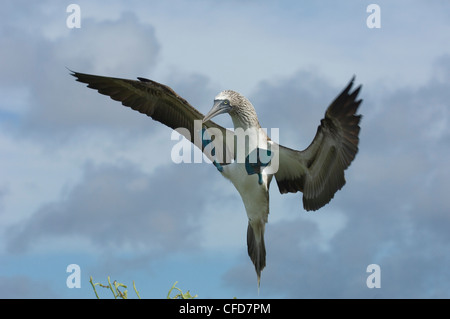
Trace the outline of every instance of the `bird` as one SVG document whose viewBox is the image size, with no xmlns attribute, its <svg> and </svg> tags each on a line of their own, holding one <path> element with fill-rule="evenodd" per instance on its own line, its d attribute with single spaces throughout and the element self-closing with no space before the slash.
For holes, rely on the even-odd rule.
<svg viewBox="0 0 450 319">
<path fill-rule="evenodd" d="M 281 194 L 302 192 L 303 208 L 307 211 L 315 211 L 329 203 L 334 196 L 346 183 L 344 172 L 350 165 L 358 152 L 361 115 L 356 113 L 363 99 L 358 99 L 362 84 L 352 90 L 355 76 L 328 106 L 310 145 L 305 150 L 296 150 L 282 145 L 268 137 L 259 122 L 255 108 L 245 96 L 233 90 L 222 90 L 215 98 L 211 109 L 205 116 L 168 86 L 146 78 L 140 77 L 134 80 L 81 73 L 69 70 L 76 80 L 99 92 L 177 131 L 193 144 L 200 148 L 221 174 L 232 183 L 241 196 L 248 219 L 247 234 L 247 252 L 253 264 L 257 276 L 258 292 L 260 287 L 261 271 L 266 267 L 266 250 L 264 236 L 269 213 L 269 187 L 274 176 Z M 235 130 L 225 128 L 210 120 L 221 114 L 229 114 Z M 243 135 L 247 142 L 242 145 L 235 141 Z"/>
</svg>

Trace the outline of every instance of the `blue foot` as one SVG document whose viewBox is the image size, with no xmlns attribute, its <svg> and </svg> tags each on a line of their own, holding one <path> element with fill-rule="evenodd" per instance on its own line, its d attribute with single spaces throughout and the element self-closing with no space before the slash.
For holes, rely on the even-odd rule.
<svg viewBox="0 0 450 319">
<path fill-rule="evenodd" d="M 263 185 L 263 181 L 261 172 L 264 168 L 270 164 L 273 155 L 271 151 L 263 149 L 257 148 L 246 157 L 245 162 L 245 168 L 248 175 L 258 174 L 258 181 L 259 185 Z"/>
<path fill-rule="evenodd" d="M 219 172 L 223 172 L 223 168 L 219 163 L 214 160 L 213 163 L 218 170 Z"/>
</svg>

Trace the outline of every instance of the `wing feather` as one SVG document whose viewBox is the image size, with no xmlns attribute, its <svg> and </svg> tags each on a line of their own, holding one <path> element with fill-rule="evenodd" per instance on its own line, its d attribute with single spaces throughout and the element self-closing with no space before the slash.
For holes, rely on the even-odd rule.
<svg viewBox="0 0 450 319">
<path fill-rule="evenodd" d="M 204 115 L 192 106 L 184 99 L 167 86 L 145 78 L 139 77 L 137 81 L 133 80 L 101 76 L 87 74 L 71 71 L 77 81 L 88 84 L 87 87 L 97 90 L 101 94 L 106 95 L 130 108 L 148 116 L 157 121 L 173 129 L 184 128 L 188 130 L 179 130 L 188 140 L 198 147 L 204 150 L 200 137 L 200 132 L 195 131 L 194 121 L 203 119 Z M 213 142 L 216 147 L 219 145 L 223 146 L 224 159 L 221 164 L 229 163 L 233 157 L 234 149 L 227 147 L 226 141 L 227 137 L 233 136 L 233 132 L 224 128 L 212 121 L 202 124 L 208 128 L 215 128 L 220 130 L 222 136 L 216 136 Z M 212 160 L 210 153 L 204 153 Z"/>
<path fill-rule="evenodd" d="M 362 86 L 360 86 L 350 93 L 354 81 L 354 77 L 348 85 L 329 106 L 312 142 L 304 151 L 295 150 L 279 145 L 279 168 L 275 175 L 280 193 L 303 191 L 303 205 L 306 210 L 316 210 L 327 204 L 334 196 L 334 194 L 344 186 L 345 182 L 344 172 L 349 166 L 355 157 L 358 150 L 361 115 L 355 115 L 362 100 L 356 100 Z"/>
</svg>

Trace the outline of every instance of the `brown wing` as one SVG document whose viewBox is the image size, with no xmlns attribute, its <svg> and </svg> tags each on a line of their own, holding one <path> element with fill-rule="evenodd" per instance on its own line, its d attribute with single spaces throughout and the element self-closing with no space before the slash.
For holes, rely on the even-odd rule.
<svg viewBox="0 0 450 319">
<path fill-rule="evenodd" d="M 283 146 L 279 146 L 279 167 L 275 175 L 280 193 L 295 192 L 299 191 L 303 192 L 303 205 L 306 210 L 316 210 L 327 204 L 334 196 L 336 192 L 342 188 L 345 183 L 344 171 L 351 163 L 355 157 L 358 150 L 359 136 L 360 129 L 359 124 L 361 116 L 355 114 L 362 100 L 356 100 L 361 86 L 350 92 L 354 81 L 354 77 L 348 85 L 336 99 L 329 106 L 313 140 L 309 147 L 303 151 L 294 150 Z"/>
<path fill-rule="evenodd" d="M 132 80 L 86 74 L 71 71 L 73 76 L 76 77 L 78 82 L 86 83 L 88 87 L 96 90 L 100 93 L 109 96 L 114 100 L 122 102 L 122 104 L 148 116 L 157 121 L 173 129 L 175 129 L 195 145 L 203 150 L 199 132 L 195 130 L 194 120 L 203 120 L 204 115 L 194 108 L 184 99 L 167 86 L 151 80 L 139 77 L 138 80 Z M 220 130 L 222 137 L 216 136 L 215 144 L 224 146 L 226 157 L 224 163 L 229 162 L 233 156 L 233 152 L 227 148 L 225 142 L 226 136 L 233 136 L 232 132 L 211 121 L 207 121 L 203 126 Z M 177 130 L 183 128 L 185 130 Z"/>
</svg>

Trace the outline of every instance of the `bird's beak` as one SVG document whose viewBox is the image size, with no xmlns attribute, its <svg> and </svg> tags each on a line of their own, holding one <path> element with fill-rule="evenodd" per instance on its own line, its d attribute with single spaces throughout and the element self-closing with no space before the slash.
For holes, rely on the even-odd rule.
<svg viewBox="0 0 450 319">
<path fill-rule="evenodd" d="M 216 101 L 215 101 L 213 106 L 209 112 L 207 113 L 202 122 L 204 123 L 208 121 L 214 117 L 220 114 L 226 113 L 230 112 L 231 108 L 232 107 L 228 104 L 224 104 L 222 100 L 218 100 Z"/>
</svg>

